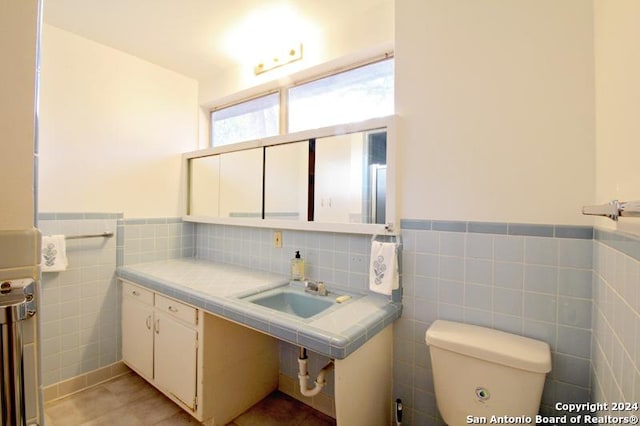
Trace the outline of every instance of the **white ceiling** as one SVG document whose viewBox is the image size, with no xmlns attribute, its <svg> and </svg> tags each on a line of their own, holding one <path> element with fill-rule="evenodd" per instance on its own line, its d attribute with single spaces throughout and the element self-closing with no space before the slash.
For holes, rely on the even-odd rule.
<svg viewBox="0 0 640 426">
<path fill-rule="evenodd" d="M 229 51 L 228 35 L 235 30 L 238 48 L 257 36 L 238 32 L 237 27 L 251 15 L 275 20 L 268 12 L 269 7 L 284 7 L 294 11 L 297 21 L 304 26 L 312 23 L 320 32 L 329 31 L 336 21 L 344 21 L 345 17 L 357 17 L 362 11 L 375 7 L 379 0 L 162 0 L 43 0 L 44 22 L 103 44 L 128 53 L 198 80 L 203 80 L 238 64 L 238 60 Z M 237 37 L 245 37 L 244 43 Z M 263 34 L 271 31 L 263 30 Z"/>
</svg>

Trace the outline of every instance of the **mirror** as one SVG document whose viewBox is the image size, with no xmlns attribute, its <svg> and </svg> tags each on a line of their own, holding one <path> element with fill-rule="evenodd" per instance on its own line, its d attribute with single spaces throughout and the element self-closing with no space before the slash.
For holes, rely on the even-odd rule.
<svg viewBox="0 0 640 426">
<path fill-rule="evenodd" d="M 315 175 L 313 213 L 313 220 L 320 222 L 355 223 L 373 223 L 384 224 L 386 217 L 386 131 L 381 129 L 320 138 L 315 142 Z"/>
<path fill-rule="evenodd" d="M 265 201 L 265 219 L 307 221 L 309 181 L 309 141 L 291 143 L 265 147 L 265 180 L 264 185 Z"/>
<path fill-rule="evenodd" d="M 217 147 L 185 154 L 185 162 L 188 166 L 188 213 L 184 220 L 231 224 L 363 233 L 386 232 L 395 224 L 395 197 L 392 190 L 396 177 L 390 165 L 395 157 L 393 141 L 393 120 L 384 118 L 340 127 L 326 128 L 279 136 L 262 141 L 251 141 L 250 145 Z"/>
<path fill-rule="evenodd" d="M 190 159 L 189 170 L 189 180 L 190 184 L 189 191 L 189 214 L 196 216 L 200 216 L 219 217 L 219 200 L 220 158 L 219 154 L 211 156 Z"/>
<path fill-rule="evenodd" d="M 251 149 L 189 159 L 190 182 L 189 201 L 189 214 L 195 216 L 218 217 L 241 217 L 262 218 L 262 169 L 263 165 L 262 148 Z"/>
<path fill-rule="evenodd" d="M 262 181 L 263 159 L 261 147 L 242 151 L 228 152 L 220 155 L 220 164 L 219 217 L 241 217 L 262 218 Z"/>
</svg>

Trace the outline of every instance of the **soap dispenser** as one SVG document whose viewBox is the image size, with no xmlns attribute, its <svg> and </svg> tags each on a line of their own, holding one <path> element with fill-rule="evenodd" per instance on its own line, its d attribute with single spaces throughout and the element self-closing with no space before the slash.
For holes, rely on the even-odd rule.
<svg viewBox="0 0 640 426">
<path fill-rule="evenodd" d="M 291 279 L 295 281 L 302 281 L 304 278 L 304 271 L 305 267 L 304 260 L 301 256 L 299 251 L 296 251 L 294 258 L 291 261 Z"/>
</svg>

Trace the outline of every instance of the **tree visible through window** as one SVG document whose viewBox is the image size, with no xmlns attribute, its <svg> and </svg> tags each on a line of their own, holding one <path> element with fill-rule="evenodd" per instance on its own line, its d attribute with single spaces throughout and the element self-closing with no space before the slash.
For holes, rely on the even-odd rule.
<svg viewBox="0 0 640 426">
<path fill-rule="evenodd" d="M 288 133 L 360 121 L 394 114 L 394 60 L 392 58 L 372 63 L 298 85 L 281 89 L 281 91 L 256 98 L 227 107 L 216 109 L 211 112 L 211 146 L 220 146 L 239 142 L 259 139 L 284 133 Z M 280 129 L 280 92 L 284 97 L 286 105 L 288 129 Z"/>
<path fill-rule="evenodd" d="M 211 115 L 212 131 L 211 139 L 213 147 L 278 135 L 279 133 L 279 93 L 273 93 L 268 95 L 257 98 L 228 107 L 212 111 Z"/>
</svg>

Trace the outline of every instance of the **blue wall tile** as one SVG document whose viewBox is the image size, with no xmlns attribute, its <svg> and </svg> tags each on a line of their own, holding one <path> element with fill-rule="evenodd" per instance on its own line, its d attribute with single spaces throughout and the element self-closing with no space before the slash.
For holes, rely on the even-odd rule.
<svg viewBox="0 0 640 426">
<path fill-rule="evenodd" d="M 394 396 L 403 397 L 409 419 L 432 421 L 435 415 L 428 394 L 433 395 L 431 369 L 423 332 L 437 318 L 484 325 L 546 341 L 551 346 L 554 356 L 554 371 L 547 380 L 543 400 L 547 405 L 559 400 L 583 402 L 595 395 L 606 394 L 607 400 L 627 399 L 631 388 L 639 394 L 624 371 L 639 370 L 636 354 L 629 355 L 629 342 L 640 341 L 637 305 L 627 302 L 640 292 L 626 283 L 639 281 L 635 274 L 640 256 L 640 240 L 626 234 L 596 230 L 589 227 L 418 220 L 402 220 L 404 247 L 402 265 L 405 285 L 403 317 L 395 324 L 395 349 L 399 356 L 394 365 Z M 274 249 L 271 244 L 271 230 L 202 224 L 180 224 L 179 218 L 120 220 L 124 236 L 118 239 L 117 259 L 127 262 L 189 254 L 216 261 L 224 260 L 259 269 L 288 273 L 288 262 L 296 249 L 302 250 L 307 258 L 312 280 L 328 277 L 352 288 L 366 289 L 370 237 L 298 231 L 283 231 L 285 249 Z M 71 354 L 57 370 L 68 374 L 80 365 L 88 366 L 100 359 L 114 359 L 114 339 L 106 335 L 101 341 L 106 351 L 96 359 L 95 352 L 75 366 Z M 69 271 L 66 277 L 54 281 L 56 285 L 79 286 L 83 276 Z M 592 335 L 595 347 L 602 348 L 602 355 L 591 357 Z M 60 365 L 61 360 L 50 357 L 42 363 Z M 61 315 L 61 310 L 44 307 L 53 315 Z M 636 334 L 623 324 L 635 322 Z M 65 324 L 64 331 L 73 332 L 74 324 Z M 88 268 L 83 275 L 97 277 Z M 584 371 L 593 365 L 589 379 Z M 596 283 L 597 292 L 592 292 L 592 281 Z M 144 239 L 158 239 L 153 244 Z"/>
<path fill-rule="evenodd" d="M 492 291 L 492 287 L 485 285 L 479 285 L 468 283 L 465 286 L 465 306 L 473 308 L 491 311 L 493 306 Z"/>
<path fill-rule="evenodd" d="M 563 295 L 591 299 L 592 295 L 592 290 L 593 272 L 589 269 L 558 268 L 558 291 L 560 295 Z"/>
<path fill-rule="evenodd" d="M 439 277 L 439 259 L 437 255 L 431 255 L 415 254 L 415 274 L 417 275 L 431 277 Z"/>
<path fill-rule="evenodd" d="M 460 257 L 456 257 L 440 256 L 439 259 L 439 277 L 443 279 L 449 280 L 462 281 L 464 280 L 464 259 Z"/>
<path fill-rule="evenodd" d="M 401 219 L 401 229 L 405 230 L 409 230 L 413 229 L 418 230 L 431 230 L 432 224 L 430 220 L 417 220 Z"/>
<path fill-rule="evenodd" d="M 443 232 L 440 235 L 439 255 L 463 257 L 465 254 L 465 233 Z"/>
<path fill-rule="evenodd" d="M 464 312 L 465 314 L 464 322 L 486 327 L 493 327 L 494 323 L 494 314 L 490 311 L 478 309 L 467 307 Z"/>
<path fill-rule="evenodd" d="M 558 241 L 558 265 L 568 267 L 590 269 L 592 266 L 592 262 L 593 244 L 591 240 L 563 239 Z"/>
<path fill-rule="evenodd" d="M 540 340 L 549 343 L 551 347 L 551 349 L 555 351 L 556 347 L 556 338 L 557 324 L 555 323 L 524 319 L 524 330 L 523 334 L 528 337 Z"/>
<path fill-rule="evenodd" d="M 498 330 L 518 335 L 522 335 L 523 325 L 523 321 L 522 317 L 498 313 L 494 311 L 493 316 L 493 327 Z"/>
<path fill-rule="evenodd" d="M 65 271 L 52 273 L 44 272 L 41 281 L 40 340 L 43 346 L 42 385 L 48 386 L 114 363 L 119 359 L 120 325 L 118 290 L 114 277 L 121 239 L 118 234 L 115 238 L 67 240 L 68 266 Z M 118 224 L 119 214 L 50 213 L 39 215 L 38 226 L 43 234 L 57 234 L 76 235 L 93 234 L 104 231 L 115 232 L 121 230 Z"/>
<path fill-rule="evenodd" d="M 494 238 L 492 235 L 476 234 L 471 233 L 467 235 L 466 246 L 466 256 L 468 257 L 486 259 L 493 259 L 493 244 Z"/>
<path fill-rule="evenodd" d="M 496 236 L 494 239 L 494 259 L 498 261 L 523 262 L 524 258 L 524 237 L 502 236 Z"/>
<path fill-rule="evenodd" d="M 459 232 L 463 233 L 466 232 L 467 228 L 466 222 L 450 221 L 438 221 L 434 220 L 432 223 L 432 230 L 438 231 Z"/>
<path fill-rule="evenodd" d="M 589 359 L 582 358 L 560 354 L 555 354 L 552 361 L 554 366 L 553 375 L 557 380 L 573 385 L 579 386 L 584 388 L 588 388 L 590 384 L 590 364 Z"/>
<path fill-rule="evenodd" d="M 590 329 L 591 325 L 592 303 L 590 299 L 579 299 L 567 297 L 560 297 L 558 303 L 558 320 L 559 324 Z"/>
<path fill-rule="evenodd" d="M 525 265 L 524 278 L 524 286 L 525 290 L 529 291 L 552 294 L 556 294 L 558 290 L 558 268 L 549 266 L 537 265 Z"/>
<path fill-rule="evenodd" d="M 415 276 L 414 281 L 414 294 L 416 298 L 424 299 L 432 301 L 436 301 L 438 296 L 438 279 L 435 277 L 429 277 Z M 408 277 L 405 281 L 410 280 Z"/>
<path fill-rule="evenodd" d="M 463 305 L 464 297 L 464 284 L 460 282 L 444 280 L 438 280 L 438 301 L 444 303 L 459 305 Z"/>
<path fill-rule="evenodd" d="M 494 234 L 508 234 L 508 225 L 505 223 L 476 222 L 475 222 L 469 222 L 467 227 L 469 233 Z"/>
<path fill-rule="evenodd" d="M 523 304 L 523 292 L 519 290 L 504 289 L 494 288 L 493 297 L 493 310 L 498 313 L 520 317 L 522 316 Z"/>
<path fill-rule="evenodd" d="M 442 319 L 451 321 L 464 322 L 464 310 L 462 306 L 443 303 L 438 303 L 438 319 Z"/>
<path fill-rule="evenodd" d="M 414 233 L 415 241 L 415 251 L 419 253 L 424 253 L 439 254 L 440 252 L 439 246 L 440 246 L 439 233 L 429 232 Z"/>
<path fill-rule="evenodd" d="M 635 375 L 622 374 L 623 369 L 638 371 L 638 359 L 628 356 L 630 347 L 640 340 L 640 324 L 633 328 L 623 324 L 637 322 L 640 316 L 631 300 L 640 300 L 640 268 L 638 264 L 640 240 L 625 234 L 595 230 L 591 227 L 556 225 L 456 223 L 450 222 L 431 222 L 432 228 L 425 227 L 411 235 L 411 248 L 434 256 L 420 258 L 423 265 L 428 262 L 432 265 L 428 269 L 415 263 L 416 272 L 441 277 L 436 292 L 433 278 L 421 282 L 420 298 L 405 298 L 405 302 L 411 303 L 411 311 L 406 311 L 402 319 L 426 325 L 437 318 L 474 323 L 520 334 L 547 342 L 551 347 L 554 358 L 554 372 L 547 379 L 543 396 L 544 412 L 553 414 L 552 405 L 558 400 L 582 402 L 590 400 L 592 390 L 599 395 L 619 388 L 622 395 L 608 393 L 607 400 L 615 400 L 635 391 Z M 413 418 L 434 419 L 419 401 L 420 409 L 411 410 Z M 602 356 L 591 361 L 591 333 L 598 348 L 606 348 Z M 462 283 L 464 305 L 460 307 L 460 287 L 451 286 L 450 282 Z M 406 394 L 408 408 L 412 409 L 413 394 Z M 412 386 L 395 384 L 396 388 L 407 390 Z M 439 235 L 439 244 L 434 243 Z M 615 358 L 606 360 L 611 355 Z"/>
<path fill-rule="evenodd" d="M 524 273 L 524 265 L 519 263 L 494 262 L 494 282 L 497 287 L 516 289 L 523 289 Z"/>
<path fill-rule="evenodd" d="M 557 300 L 556 296 L 552 295 L 537 293 L 525 292 L 524 299 L 524 316 L 526 319 L 530 319 L 555 323 L 557 319 Z"/>
<path fill-rule="evenodd" d="M 589 359 L 590 358 L 591 338 L 590 330 L 558 325 L 557 347 L 557 351 L 561 353 Z"/>
<path fill-rule="evenodd" d="M 492 269 L 493 265 L 491 261 L 473 258 L 467 258 L 465 262 L 465 281 L 468 282 L 491 285 L 493 281 L 493 274 Z"/>
<path fill-rule="evenodd" d="M 555 237 L 560 238 L 582 239 L 591 240 L 593 239 L 594 231 L 593 227 L 577 226 L 563 226 L 555 225 Z"/>
<path fill-rule="evenodd" d="M 545 238 L 527 237 L 525 240 L 525 254 L 524 261 L 528 264 L 534 264 L 556 266 L 558 263 L 557 249 L 558 251 L 558 240 L 551 238 Z"/>
<path fill-rule="evenodd" d="M 539 237 L 553 237 L 554 233 L 554 227 L 551 225 L 522 224 L 508 224 L 508 234 L 511 235 L 532 236 Z"/>
</svg>

